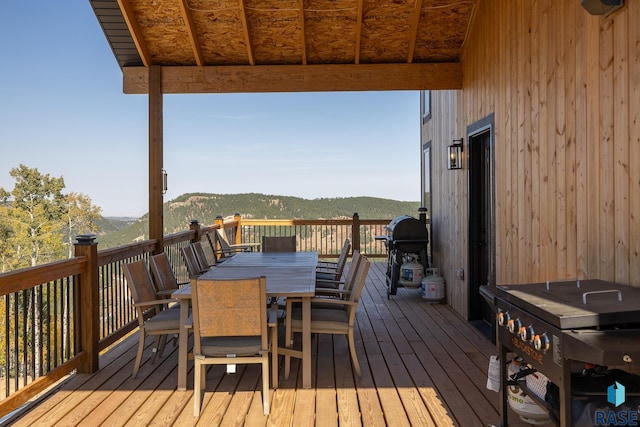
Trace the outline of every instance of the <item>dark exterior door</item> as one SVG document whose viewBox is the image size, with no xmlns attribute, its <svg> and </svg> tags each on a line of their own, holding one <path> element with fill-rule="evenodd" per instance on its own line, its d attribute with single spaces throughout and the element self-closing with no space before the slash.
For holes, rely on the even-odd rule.
<svg viewBox="0 0 640 427">
<path fill-rule="evenodd" d="M 495 236 L 494 172 L 492 146 L 492 123 L 488 124 L 484 123 L 485 126 L 469 134 L 469 303 L 469 320 L 484 331 L 489 338 L 494 339 L 494 313 L 489 305 L 479 292 L 480 286 L 495 284 Z"/>
</svg>

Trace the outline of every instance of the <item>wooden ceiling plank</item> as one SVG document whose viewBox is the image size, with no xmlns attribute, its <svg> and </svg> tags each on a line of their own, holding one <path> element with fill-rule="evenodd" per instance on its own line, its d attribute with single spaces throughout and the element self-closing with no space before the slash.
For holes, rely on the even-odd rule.
<svg viewBox="0 0 640 427">
<path fill-rule="evenodd" d="M 186 27 L 188 34 L 189 41 L 191 45 L 196 63 L 199 66 L 203 66 L 204 64 L 203 56 L 199 41 L 198 40 L 196 31 L 195 26 L 191 12 L 188 7 L 187 0 L 180 0 L 179 4 L 183 18 L 186 23 Z"/>
<path fill-rule="evenodd" d="M 299 11 L 300 15 L 301 42 L 301 56 L 302 64 L 306 65 L 307 63 L 306 43 L 305 24 L 304 4 L 304 0 L 298 0 Z"/>
<path fill-rule="evenodd" d="M 363 0 L 358 0 L 357 11 L 356 35 L 355 52 L 355 59 L 354 63 L 359 65 L 360 59 L 361 42 L 362 32 L 362 26 L 363 4 Z"/>
<path fill-rule="evenodd" d="M 147 66 L 153 65 L 152 62 L 150 53 L 142 38 L 142 33 L 136 21 L 134 12 L 129 1 L 130 0 L 117 0 L 119 6 L 133 40 L 144 65 Z"/>
<path fill-rule="evenodd" d="M 278 92 L 354 91 L 409 90 L 453 90 L 462 88 L 462 63 L 447 63 L 377 64 L 281 65 L 239 66 L 208 66 L 204 67 L 184 66 L 176 66 L 162 67 L 162 83 L 163 93 L 172 94 L 203 93 L 253 93 Z M 145 67 L 124 67 L 123 72 L 123 86 L 125 94 L 146 94 L 148 90 L 148 73 Z"/>
<path fill-rule="evenodd" d="M 255 60 L 249 31 L 246 10 L 245 4 L 244 0 L 239 0 L 240 11 L 240 15 L 242 23 L 245 41 L 249 63 L 251 65 L 255 65 Z"/>
<path fill-rule="evenodd" d="M 416 0 L 411 23 L 409 38 L 409 49 L 407 57 L 407 63 L 412 63 L 416 44 L 417 39 L 418 29 L 420 19 L 423 0 Z"/>
</svg>

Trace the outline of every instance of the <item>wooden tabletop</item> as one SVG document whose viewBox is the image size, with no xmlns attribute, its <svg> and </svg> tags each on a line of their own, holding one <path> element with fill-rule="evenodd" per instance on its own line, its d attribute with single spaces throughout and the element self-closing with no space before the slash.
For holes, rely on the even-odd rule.
<svg viewBox="0 0 640 427">
<path fill-rule="evenodd" d="M 318 256 L 316 252 L 267 253 L 255 252 L 238 253 L 228 260 L 220 264 L 201 275 L 199 279 L 232 279 L 265 276 L 268 296 L 313 296 L 315 292 L 316 268 Z M 190 298 L 192 293 L 189 285 L 173 293 L 174 298 Z"/>
</svg>

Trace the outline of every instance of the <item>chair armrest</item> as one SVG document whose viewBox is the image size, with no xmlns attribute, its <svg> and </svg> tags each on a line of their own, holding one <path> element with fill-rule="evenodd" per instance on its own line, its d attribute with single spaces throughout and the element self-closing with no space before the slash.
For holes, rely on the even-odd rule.
<svg viewBox="0 0 640 427">
<path fill-rule="evenodd" d="M 316 272 L 331 274 L 335 274 L 336 271 L 337 273 L 337 266 L 336 268 L 324 266 L 317 266 L 316 268 Z"/>
<path fill-rule="evenodd" d="M 155 293 L 159 296 L 166 297 L 170 297 L 175 290 L 161 290 Z"/>
<path fill-rule="evenodd" d="M 328 304 L 332 304 L 338 306 L 357 306 L 357 302 L 353 301 L 344 300 L 338 299 L 331 299 L 327 298 L 325 299 L 319 298 L 321 299 L 313 300 L 313 298 L 311 302 L 313 306 L 314 303 L 324 304 L 322 305 Z"/>
<path fill-rule="evenodd" d="M 138 303 L 134 303 L 134 307 L 149 307 L 159 305 L 167 305 L 170 303 L 174 302 L 178 302 L 178 300 L 176 299 L 168 298 L 170 299 L 165 299 L 149 301 Z"/>
<path fill-rule="evenodd" d="M 329 268 L 337 266 L 337 262 L 325 261 L 319 261 L 317 264 L 318 267 L 327 268 Z"/>
<path fill-rule="evenodd" d="M 240 244 L 229 244 L 229 247 L 232 249 L 243 251 L 243 252 L 252 251 L 253 249 L 256 245 Z"/>
<path fill-rule="evenodd" d="M 328 279 L 316 278 L 316 283 L 332 283 L 338 285 L 343 285 L 345 282 L 342 280 L 336 280 Z"/>
<path fill-rule="evenodd" d="M 339 296 L 345 295 L 349 295 L 351 291 L 347 290 L 331 288 L 316 288 L 316 294 L 321 293 L 319 294 L 325 295 L 323 294 L 341 295 Z"/>
<path fill-rule="evenodd" d="M 277 302 L 276 304 L 272 304 L 268 313 L 268 316 L 267 325 L 271 327 L 277 327 L 278 323 L 278 311 Z"/>
</svg>

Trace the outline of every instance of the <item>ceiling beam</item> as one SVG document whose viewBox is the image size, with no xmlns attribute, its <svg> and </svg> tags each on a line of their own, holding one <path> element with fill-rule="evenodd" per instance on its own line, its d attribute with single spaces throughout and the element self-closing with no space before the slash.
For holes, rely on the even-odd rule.
<svg viewBox="0 0 640 427">
<path fill-rule="evenodd" d="M 187 0 L 181 0 L 179 3 L 181 11 L 183 18 L 187 25 L 186 26 L 188 34 L 189 41 L 191 45 L 196 63 L 196 65 L 200 66 L 204 65 L 203 57 L 199 42 L 198 43 L 197 35 L 191 12 L 188 8 Z"/>
<path fill-rule="evenodd" d="M 413 64 L 358 64 L 302 65 L 221 66 L 207 66 L 203 67 L 185 66 L 167 66 L 162 68 L 162 92 L 168 94 L 225 93 L 297 92 L 340 91 L 422 90 L 462 89 L 462 63 L 415 63 Z M 127 94 L 148 94 L 148 70 L 144 67 L 123 67 L 123 91 Z"/>
<path fill-rule="evenodd" d="M 410 29 L 409 40 L 409 50 L 407 59 L 407 63 L 412 63 L 415 50 L 416 43 L 419 23 L 421 15 L 423 0 L 416 0 Z"/>
<path fill-rule="evenodd" d="M 357 11 L 356 31 L 355 50 L 355 58 L 354 63 L 359 65 L 360 59 L 361 42 L 362 30 L 362 24 L 363 4 L 363 0 L 358 0 Z"/>
<path fill-rule="evenodd" d="M 250 65 L 255 65 L 255 61 L 253 53 L 249 31 L 245 5 L 244 0 L 238 0 L 240 8 L 240 14 L 243 30 L 243 34 L 247 50 L 248 61 Z"/>
<path fill-rule="evenodd" d="M 305 25 L 304 4 L 304 0 L 299 0 L 298 5 L 300 17 L 301 41 L 301 54 L 302 64 L 305 65 L 307 64 L 306 43 Z"/>
<path fill-rule="evenodd" d="M 135 18 L 135 15 L 131 6 L 128 0 L 117 0 L 118 4 L 135 45 L 144 65 L 148 66 L 152 65 L 151 55 L 146 45 L 142 39 L 142 34 L 139 26 Z"/>
</svg>

